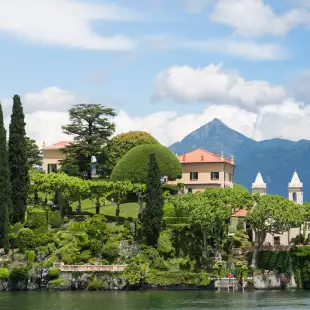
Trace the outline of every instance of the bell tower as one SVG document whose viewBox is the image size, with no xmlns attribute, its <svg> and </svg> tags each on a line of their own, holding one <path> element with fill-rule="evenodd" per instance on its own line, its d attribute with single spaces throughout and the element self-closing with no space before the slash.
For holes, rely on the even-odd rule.
<svg viewBox="0 0 310 310">
<path fill-rule="evenodd" d="M 292 177 L 291 182 L 289 182 L 288 187 L 288 199 L 291 201 L 293 201 L 298 204 L 303 204 L 303 184 L 300 180 L 296 170 L 295 170 Z"/>
<path fill-rule="evenodd" d="M 258 172 L 255 180 L 253 184 L 252 182 L 252 194 L 256 194 L 265 195 L 267 194 L 267 188 L 266 184 L 263 180 L 260 170 Z"/>
</svg>

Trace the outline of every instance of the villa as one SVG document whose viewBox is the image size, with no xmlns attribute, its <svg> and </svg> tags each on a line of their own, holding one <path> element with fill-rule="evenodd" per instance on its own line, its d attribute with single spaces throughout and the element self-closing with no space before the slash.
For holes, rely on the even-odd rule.
<svg viewBox="0 0 310 310">
<path fill-rule="evenodd" d="M 67 146 L 72 142 L 68 141 L 62 141 L 47 147 L 43 146 L 42 152 L 43 154 L 43 168 L 44 172 L 48 174 L 51 173 L 56 172 L 60 169 L 61 165 L 61 161 L 65 159 L 66 155 L 60 151 Z"/>
<path fill-rule="evenodd" d="M 234 183 L 234 173 L 235 165 L 233 156 L 230 156 L 229 160 L 226 159 L 223 153 L 219 156 L 215 153 L 211 153 L 202 149 L 196 149 L 191 152 L 185 153 L 180 156 L 176 154 L 182 166 L 182 178 L 174 181 L 169 181 L 170 184 L 184 183 L 184 187 L 185 193 L 190 193 L 198 191 L 202 191 L 208 188 L 232 188 Z"/>
</svg>

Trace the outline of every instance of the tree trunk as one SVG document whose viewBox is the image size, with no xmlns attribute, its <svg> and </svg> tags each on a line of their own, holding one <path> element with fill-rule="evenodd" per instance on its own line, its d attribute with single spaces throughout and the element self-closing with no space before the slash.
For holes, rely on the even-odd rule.
<svg viewBox="0 0 310 310">
<path fill-rule="evenodd" d="M 143 208 L 143 202 L 141 198 L 139 198 L 139 209 L 138 218 L 141 219 Z"/>
<path fill-rule="evenodd" d="M 100 201 L 98 196 L 96 199 L 96 214 L 99 214 L 100 212 Z"/>
<path fill-rule="evenodd" d="M 121 204 L 117 203 L 116 210 L 116 221 L 119 222 L 120 207 L 120 205 Z"/>
<path fill-rule="evenodd" d="M 14 254 L 15 245 L 15 241 L 13 238 L 11 242 L 12 257 L 12 261 L 14 261 L 14 256 L 15 252 Z"/>
<path fill-rule="evenodd" d="M 252 257 L 251 268 L 255 269 L 256 267 L 257 269 L 257 263 L 258 247 L 258 240 L 259 238 L 258 233 L 260 232 L 255 232 L 255 236 L 254 249 Z"/>
<path fill-rule="evenodd" d="M 207 257 L 207 247 L 206 234 L 205 230 L 202 231 L 203 239 L 203 246 L 202 257 L 205 258 Z"/>
</svg>

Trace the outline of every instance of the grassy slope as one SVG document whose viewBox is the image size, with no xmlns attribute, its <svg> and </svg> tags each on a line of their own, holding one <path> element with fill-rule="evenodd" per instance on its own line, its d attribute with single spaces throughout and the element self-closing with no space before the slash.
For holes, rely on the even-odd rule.
<svg viewBox="0 0 310 310">
<path fill-rule="evenodd" d="M 127 217 L 137 218 L 138 215 L 139 205 L 136 201 L 132 203 L 127 203 L 121 204 L 120 209 L 120 216 Z M 100 213 L 106 215 L 110 215 L 114 216 L 116 211 L 116 204 L 108 202 L 106 203 L 108 204 L 100 209 Z M 90 200 L 85 200 L 83 201 L 82 202 L 82 210 L 83 210 L 94 213 L 96 212 L 94 205 L 94 202 Z M 76 208 L 77 204 L 78 203 L 73 203 L 72 205 L 74 210 Z"/>
</svg>

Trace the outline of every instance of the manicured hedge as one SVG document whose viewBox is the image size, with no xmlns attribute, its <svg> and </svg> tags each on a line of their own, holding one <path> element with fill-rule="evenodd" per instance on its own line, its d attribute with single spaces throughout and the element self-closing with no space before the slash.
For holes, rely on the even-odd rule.
<svg viewBox="0 0 310 310">
<path fill-rule="evenodd" d="M 0 280 L 8 280 L 10 276 L 9 270 L 6 268 L 0 268 Z"/>
<path fill-rule="evenodd" d="M 189 222 L 189 218 L 187 217 L 164 217 L 163 219 L 166 224 L 185 224 Z"/>
<path fill-rule="evenodd" d="M 146 183 L 147 179 L 149 157 L 151 153 L 155 153 L 156 157 L 162 176 L 167 176 L 171 180 L 175 180 L 182 177 L 182 168 L 180 163 L 177 157 L 166 147 L 159 144 L 150 144 L 148 145 L 141 145 L 134 148 L 129 151 L 117 164 L 113 170 L 111 176 L 111 180 L 117 180 L 121 181 L 128 180 L 132 181 L 134 183 Z"/>
<path fill-rule="evenodd" d="M 32 207 L 28 207 L 27 210 L 27 220 L 25 226 L 31 228 L 31 229 L 35 229 L 44 226 L 46 226 L 46 219 L 47 221 L 46 211 L 42 209 L 36 209 Z M 48 211 L 48 216 L 49 224 L 54 213 L 52 211 Z"/>
</svg>

